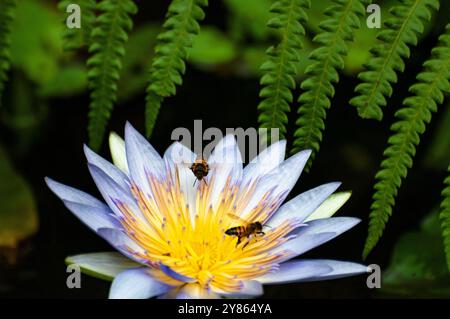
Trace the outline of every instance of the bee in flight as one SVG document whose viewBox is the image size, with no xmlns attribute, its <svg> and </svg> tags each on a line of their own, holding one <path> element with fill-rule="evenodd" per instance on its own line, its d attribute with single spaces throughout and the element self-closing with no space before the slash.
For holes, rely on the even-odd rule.
<svg viewBox="0 0 450 319">
<path fill-rule="evenodd" d="M 252 235 L 266 235 L 263 231 L 263 227 L 270 227 L 265 225 L 260 222 L 256 221 L 251 223 L 244 220 L 238 216 L 232 214 L 228 214 L 229 217 L 235 220 L 237 220 L 243 223 L 243 225 L 230 228 L 225 231 L 225 234 L 229 236 L 235 236 L 238 238 L 236 246 L 240 244 L 243 238 L 247 237 L 248 240 Z M 249 241 L 242 247 L 243 249 L 248 245 Z"/>
<path fill-rule="evenodd" d="M 190 166 L 190 170 L 192 171 L 196 178 L 195 182 L 194 180 L 194 185 L 197 180 L 201 182 L 202 181 L 204 181 L 206 185 L 207 184 L 205 179 L 204 178 L 208 175 L 209 171 L 209 166 L 205 159 L 204 159 L 202 155 L 201 157 L 197 158 L 195 162 Z"/>
</svg>

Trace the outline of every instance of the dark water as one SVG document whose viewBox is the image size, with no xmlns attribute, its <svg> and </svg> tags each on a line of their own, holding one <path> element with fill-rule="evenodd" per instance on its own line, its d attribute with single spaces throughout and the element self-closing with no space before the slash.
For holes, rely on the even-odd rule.
<svg viewBox="0 0 450 319">
<path fill-rule="evenodd" d="M 21 257 L 16 267 L 10 267 L 0 273 L 0 297 L 21 297 L 104 298 L 107 294 L 110 283 L 82 276 L 82 289 L 67 289 L 64 258 L 69 255 L 91 252 L 112 250 L 109 245 L 78 221 L 46 187 L 42 178 L 47 176 L 98 195 L 87 169 L 81 146 L 87 139 L 86 129 L 89 98 L 85 95 L 77 98 L 52 100 L 49 117 L 34 137 L 34 146 L 25 156 L 16 160 L 16 167 L 31 183 L 38 205 L 41 225 L 38 234 L 21 247 Z M 326 129 L 320 151 L 309 174 L 304 174 L 291 194 L 295 194 L 323 183 L 338 180 L 343 182 L 340 190 L 353 190 L 353 195 L 350 201 L 338 212 L 338 216 L 353 216 L 363 219 L 359 225 L 331 242 L 308 253 L 306 257 L 328 258 L 361 262 L 361 254 L 366 236 L 374 175 L 378 169 L 393 117 L 393 113 L 400 105 L 401 101 L 421 64 L 436 41 L 436 36 L 432 33 L 418 48 L 408 63 L 411 68 L 401 76 L 382 123 L 361 120 L 348 102 L 356 83 L 354 79 L 342 77 L 337 89 L 326 123 Z M 202 72 L 190 67 L 176 96 L 165 100 L 151 142 L 161 154 L 170 143 L 170 134 L 177 126 L 192 129 L 194 119 L 203 119 L 203 128 L 216 127 L 220 129 L 242 127 L 257 127 L 258 79 L 245 79 Z M 388 265 L 393 246 L 403 232 L 416 229 L 420 220 L 439 202 L 442 173 L 426 170 L 421 163 L 434 125 L 431 125 L 418 150 L 416 163 L 400 191 L 394 213 L 378 246 L 368 258 L 367 263 L 377 263 L 383 268 Z M 366 288 L 364 276 L 335 281 L 267 287 L 265 297 L 280 298 L 357 298 L 376 297 L 375 292 Z M 119 105 L 113 113 L 109 128 L 122 134 L 125 121 L 130 121 L 139 131 L 144 132 L 144 94 L 123 105 Z M 219 8 L 213 5 L 209 22 L 223 23 Z M 150 14 L 162 18 L 164 10 L 156 9 Z M 109 158 L 107 146 L 103 145 L 100 155 Z M 2 136 L 5 140 L 15 142 L 6 130 Z M 292 135 L 294 127 L 291 120 L 288 136 Z M 295 116 L 296 105 L 291 115 Z"/>
</svg>

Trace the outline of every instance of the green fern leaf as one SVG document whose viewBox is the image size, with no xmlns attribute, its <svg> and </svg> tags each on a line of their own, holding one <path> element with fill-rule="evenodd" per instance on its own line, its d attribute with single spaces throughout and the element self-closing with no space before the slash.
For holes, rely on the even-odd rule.
<svg viewBox="0 0 450 319">
<path fill-rule="evenodd" d="M 382 162 L 380 171 L 376 175 L 377 183 L 375 184 L 370 216 L 369 231 L 363 254 L 364 259 L 377 243 L 383 232 L 386 223 L 391 214 L 397 193 L 402 181 L 406 177 L 408 169 L 412 167 L 416 148 L 420 141 L 420 136 L 426 129 L 426 125 L 431 121 L 432 113 L 437 110 L 437 105 L 443 103 L 445 92 L 450 93 L 450 23 L 446 28 L 446 32 L 440 36 L 438 45 L 432 51 L 432 57 L 424 63 L 424 71 L 417 76 L 418 82 L 410 87 L 409 91 L 412 95 L 403 101 L 404 107 L 397 111 L 395 116 L 398 120 L 390 127 L 393 133 L 388 140 L 388 146 L 384 153 L 385 158 Z"/>
<path fill-rule="evenodd" d="M 444 199 L 441 204 L 441 211 L 440 216 L 442 232 L 443 237 L 448 268 L 450 272 L 450 175 L 443 181 L 446 186 L 442 192 Z M 448 170 L 450 174 L 450 167 L 449 165 Z"/>
<path fill-rule="evenodd" d="M 359 115 L 364 118 L 381 120 L 383 115 L 381 108 L 387 105 L 386 97 L 390 97 L 393 91 L 391 83 L 397 83 L 397 72 L 403 72 L 405 68 L 404 59 L 409 58 L 410 54 L 409 47 L 417 45 L 419 34 L 423 33 L 424 29 L 424 22 L 429 21 L 433 11 L 439 9 L 439 0 L 398 0 L 400 4 L 389 9 L 393 17 L 388 19 L 376 37 L 381 41 L 371 49 L 371 58 L 365 65 L 366 70 L 360 73 L 357 77 L 363 82 L 356 86 L 355 91 L 358 95 L 350 100 L 350 104 L 357 108 Z"/>
<path fill-rule="evenodd" d="M 192 47 L 194 36 L 200 32 L 200 26 L 198 21 L 204 20 L 205 15 L 202 8 L 208 5 L 208 0 L 173 0 L 169 6 L 165 22 L 163 25 L 164 31 L 158 35 L 158 43 L 155 48 L 155 56 L 149 74 L 149 84 L 147 88 L 146 105 L 146 133 L 149 137 L 153 130 L 160 107 L 163 99 L 176 93 L 176 85 L 182 85 L 182 76 L 185 72 L 186 67 L 185 62 L 188 52 L 188 48 Z"/>
<path fill-rule="evenodd" d="M 304 25 L 308 19 L 305 10 L 310 7 L 310 0 L 278 0 L 272 6 L 270 11 L 276 15 L 268 22 L 268 26 L 278 31 L 281 36 L 281 42 L 276 46 L 272 46 L 266 51 L 267 59 L 261 67 L 263 73 L 260 83 L 263 87 L 260 92 L 260 97 L 263 99 L 258 106 L 259 114 L 258 121 L 261 128 L 279 128 L 281 137 L 284 137 L 288 120 L 287 113 L 291 110 L 289 105 L 293 100 L 292 91 L 296 87 L 295 78 L 298 74 L 297 65 L 300 59 L 299 55 L 299 51 L 303 46 L 301 38 L 305 33 Z"/>
<path fill-rule="evenodd" d="M 97 4 L 96 0 L 61 0 L 58 6 L 66 15 L 69 13 L 65 12 L 70 4 L 75 4 L 79 6 L 81 11 L 81 28 L 73 28 L 71 29 L 65 26 L 63 35 L 64 43 L 64 50 L 71 50 L 78 49 L 82 47 L 90 45 L 90 38 L 92 30 L 93 29 L 96 17 L 95 15 L 95 11 Z M 66 24 L 66 18 L 63 23 Z"/>
<path fill-rule="evenodd" d="M 312 52 L 310 56 L 311 62 L 306 69 L 307 78 L 302 82 L 301 87 L 304 91 L 298 99 L 300 106 L 298 110 L 299 116 L 296 122 L 298 127 L 294 135 L 295 139 L 292 152 L 296 152 L 303 149 L 312 149 L 313 153 L 309 160 L 307 168 L 309 168 L 315 155 L 319 149 L 319 145 L 322 139 L 322 132 L 325 126 L 324 122 L 327 110 L 331 104 L 330 100 L 335 94 L 334 83 L 339 81 L 338 70 L 344 69 L 344 62 L 343 57 L 347 54 L 348 50 L 347 43 L 353 40 L 355 30 L 361 27 L 360 19 L 365 15 L 365 6 L 370 1 L 358 0 L 333 0 L 334 4 L 325 10 L 325 15 L 330 17 L 320 24 L 321 33 L 317 35 L 314 39 L 320 46 Z"/>
<path fill-rule="evenodd" d="M 9 49 L 10 45 L 10 30 L 14 15 L 14 9 L 16 4 L 15 0 L 2 0 L 0 3 L 0 107 L 2 104 L 2 97 L 4 89 L 5 83 L 8 78 L 7 72 L 9 71 L 10 65 L 10 53 Z"/>
<path fill-rule="evenodd" d="M 96 27 L 92 30 L 91 37 L 92 43 L 88 51 L 93 55 L 87 60 L 89 85 L 91 92 L 91 100 L 89 118 L 90 119 L 88 128 L 89 134 L 90 144 L 93 149 L 98 149 L 102 143 L 107 123 L 114 104 L 116 100 L 117 86 L 119 75 L 122 65 L 122 59 L 125 54 L 124 45 L 128 38 L 127 34 L 132 28 L 132 21 L 129 15 L 137 13 L 137 8 L 132 0 L 103 0 L 98 4 L 98 8 L 102 13 L 96 18 Z"/>
</svg>

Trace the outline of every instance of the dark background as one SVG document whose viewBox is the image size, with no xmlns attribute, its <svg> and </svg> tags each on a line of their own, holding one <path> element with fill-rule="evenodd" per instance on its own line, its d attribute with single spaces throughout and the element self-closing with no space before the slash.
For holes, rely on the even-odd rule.
<svg viewBox="0 0 450 319">
<path fill-rule="evenodd" d="M 15 167 L 31 184 L 38 203 L 40 226 L 38 234 L 22 244 L 18 264 L 13 267 L 5 266 L 0 279 L 1 286 L 0 297 L 52 298 L 103 298 L 107 295 L 110 283 L 86 276 L 82 276 L 82 289 L 67 289 L 64 257 L 75 254 L 111 250 L 108 244 L 77 220 L 49 190 L 44 183 L 44 176 L 48 176 L 64 183 L 98 195 L 87 169 L 81 145 L 87 141 L 87 117 L 89 98 L 88 93 L 74 98 L 51 100 L 51 112 L 39 131 L 35 132 L 33 148 L 24 156 L 14 160 Z M 321 148 L 310 172 L 302 175 L 291 196 L 329 181 L 342 180 L 341 190 L 352 190 L 353 194 L 348 203 L 338 212 L 337 216 L 353 216 L 363 219 L 359 225 L 336 239 L 306 254 L 305 257 L 328 258 L 362 262 L 361 255 L 367 233 L 368 217 L 375 174 L 382 158 L 394 112 L 400 105 L 422 64 L 435 44 L 440 30 L 432 30 L 413 52 L 406 72 L 400 76 L 382 122 L 362 120 L 348 103 L 357 80 L 342 75 L 327 116 L 326 127 Z M 177 95 L 164 101 L 151 141 L 152 145 L 161 153 L 171 144 L 170 137 L 172 130 L 178 127 L 185 127 L 191 130 L 195 119 L 203 119 L 203 128 L 216 127 L 221 129 L 241 127 L 257 127 L 257 111 L 259 87 L 258 80 L 203 72 L 188 66 L 183 85 L 178 88 Z M 400 189 L 393 215 L 379 244 L 365 262 L 379 264 L 382 269 L 388 265 L 394 244 L 405 231 L 417 229 L 421 219 L 439 203 L 444 172 L 429 170 L 422 165 L 424 153 L 437 122 L 433 122 L 426 132 L 418 149 L 415 164 Z M 365 276 L 335 281 L 265 287 L 265 298 L 373 298 L 379 295 L 365 286 Z M 145 97 L 143 93 L 115 108 L 108 128 L 122 135 L 125 122 L 130 121 L 139 131 L 144 132 L 144 111 Z M 138 1 L 140 12 L 134 21 L 163 20 L 166 8 L 165 1 Z M 220 1 L 210 1 L 205 24 L 213 24 L 224 28 L 226 9 Z M 14 136 L 6 129 L 1 129 L 1 138 L 8 145 L 14 145 Z M 103 157 L 111 158 L 105 142 L 100 152 Z M 288 136 L 292 136 L 294 128 L 292 119 L 288 128 Z M 440 117 L 445 109 L 441 107 L 435 117 Z M 292 114 L 298 106 L 294 103 Z M 441 14 L 449 14 L 442 8 Z M 293 142 L 288 138 L 288 147 Z"/>
</svg>

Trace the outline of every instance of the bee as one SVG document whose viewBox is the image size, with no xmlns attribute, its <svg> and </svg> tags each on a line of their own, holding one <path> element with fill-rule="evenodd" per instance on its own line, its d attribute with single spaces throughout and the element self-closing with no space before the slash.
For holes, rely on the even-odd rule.
<svg viewBox="0 0 450 319">
<path fill-rule="evenodd" d="M 225 234 L 229 236 L 236 236 L 238 239 L 236 245 L 237 246 L 239 245 L 244 237 L 250 238 L 250 236 L 255 235 L 266 235 L 263 231 L 263 227 L 270 227 L 265 225 L 258 221 L 254 222 L 248 222 L 237 216 L 232 214 L 228 214 L 228 216 L 245 224 L 244 225 L 233 227 L 226 230 Z M 249 241 L 242 247 L 243 249 L 248 245 Z"/>
<path fill-rule="evenodd" d="M 207 186 L 206 180 L 204 178 L 208 175 L 209 171 L 209 166 L 205 159 L 201 156 L 190 166 L 190 170 L 192 171 L 196 178 L 195 182 L 194 180 L 194 185 L 197 180 L 201 182 L 202 181 L 204 181 Z"/>
</svg>

